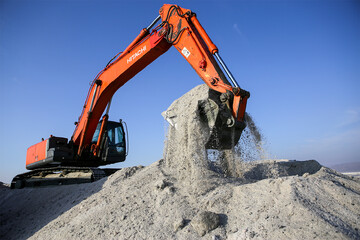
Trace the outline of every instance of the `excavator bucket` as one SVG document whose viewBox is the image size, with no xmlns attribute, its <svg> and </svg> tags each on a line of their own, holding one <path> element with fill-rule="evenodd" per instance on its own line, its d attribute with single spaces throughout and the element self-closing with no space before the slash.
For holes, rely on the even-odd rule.
<svg viewBox="0 0 360 240">
<path fill-rule="evenodd" d="M 189 122 L 194 121 L 190 115 L 183 112 L 185 111 L 192 112 L 196 112 L 196 117 L 201 123 L 201 130 L 198 132 L 206 136 L 205 145 L 205 149 L 215 149 L 217 150 L 232 149 L 238 142 L 242 132 L 245 127 L 245 123 L 238 121 L 232 116 L 232 112 L 229 106 L 233 106 L 231 102 L 222 98 L 222 94 L 209 88 L 205 85 L 200 85 L 189 92 L 172 104 L 167 111 L 163 112 L 162 115 L 176 131 L 192 131 L 188 129 L 186 130 L 179 128 L 187 128 L 188 126 L 182 123 L 186 117 Z"/>
<path fill-rule="evenodd" d="M 221 100 L 221 93 L 215 91 L 209 88 L 209 98 L 198 102 L 199 115 L 203 123 L 208 125 L 210 135 L 207 142 L 205 146 L 208 149 L 218 149 L 216 150 L 232 149 L 238 142 L 240 138 L 242 132 L 246 125 L 243 121 L 237 121 L 232 115 L 230 108 L 231 104 L 228 100 L 223 102 Z"/>
</svg>

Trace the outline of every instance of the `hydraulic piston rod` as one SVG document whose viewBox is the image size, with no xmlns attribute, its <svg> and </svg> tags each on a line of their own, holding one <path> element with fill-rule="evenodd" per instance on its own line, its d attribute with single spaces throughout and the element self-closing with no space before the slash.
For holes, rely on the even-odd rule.
<svg viewBox="0 0 360 240">
<path fill-rule="evenodd" d="M 231 73 L 224 62 L 223 61 L 219 54 L 217 53 L 219 52 L 215 52 L 214 54 L 221 65 L 230 79 L 234 86 L 235 87 L 239 88 L 239 86 Z"/>
<path fill-rule="evenodd" d="M 160 15 L 154 20 L 153 21 L 146 29 L 149 31 L 156 23 L 156 22 L 160 20 L 161 16 Z"/>
</svg>

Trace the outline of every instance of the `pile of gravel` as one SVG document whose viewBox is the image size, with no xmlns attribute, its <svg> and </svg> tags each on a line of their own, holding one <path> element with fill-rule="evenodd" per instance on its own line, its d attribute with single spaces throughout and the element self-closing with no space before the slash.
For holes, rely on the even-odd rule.
<svg viewBox="0 0 360 240">
<path fill-rule="evenodd" d="M 313 160 L 304 162 L 284 160 L 276 160 L 244 162 L 233 156 L 237 169 L 232 175 L 208 159 L 204 143 L 208 134 L 198 116 L 196 102 L 206 97 L 206 88 L 201 85 L 179 99 L 170 107 L 177 119 L 176 126 L 169 126 L 169 133 L 163 159 L 146 167 L 141 166 L 122 169 L 106 179 L 92 183 L 66 186 L 11 190 L 7 188 L 0 188 L 0 239 L 197 239 L 360 239 L 360 179 L 343 175 L 322 166 Z M 228 165 L 228 170 L 232 171 L 232 166 Z"/>
</svg>

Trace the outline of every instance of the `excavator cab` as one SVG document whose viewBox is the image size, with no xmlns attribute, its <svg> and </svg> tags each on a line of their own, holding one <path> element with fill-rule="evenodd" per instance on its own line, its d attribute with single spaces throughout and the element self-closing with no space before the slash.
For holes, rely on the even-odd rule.
<svg viewBox="0 0 360 240">
<path fill-rule="evenodd" d="M 102 141 L 101 152 L 101 160 L 107 164 L 125 161 L 127 153 L 126 136 L 124 127 L 122 119 L 118 122 L 112 121 L 107 121 L 105 134 L 104 135 L 104 140 Z M 100 121 L 94 134 L 92 139 L 92 143 L 96 143 L 98 140 L 102 123 L 102 121 Z"/>
</svg>

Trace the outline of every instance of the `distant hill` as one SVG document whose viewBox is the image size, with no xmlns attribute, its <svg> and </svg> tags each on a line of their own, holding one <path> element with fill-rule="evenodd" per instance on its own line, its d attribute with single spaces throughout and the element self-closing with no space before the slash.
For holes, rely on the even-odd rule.
<svg viewBox="0 0 360 240">
<path fill-rule="evenodd" d="M 349 162 L 351 163 L 347 163 L 337 164 L 329 167 L 339 172 L 359 172 L 360 170 L 360 162 Z"/>
<path fill-rule="evenodd" d="M 9 186 L 9 184 L 4 183 L 0 181 L 0 188 L 8 188 Z"/>
</svg>

